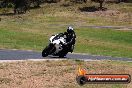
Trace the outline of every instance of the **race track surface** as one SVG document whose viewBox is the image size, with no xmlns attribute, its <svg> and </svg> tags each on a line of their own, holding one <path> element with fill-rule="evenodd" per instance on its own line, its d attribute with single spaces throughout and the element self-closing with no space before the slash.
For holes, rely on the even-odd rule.
<svg viewBox="0 0 132 88">
<path fill-rule="evenodd" d="M 50 60 L 54 59 L 58 59 L 58 57 L 50 56 L 43 58 L 41 54 L 41 52 L 32 51 L 18 50 L 5 50 L 1 49 L 0 52 L 0 58 L 1 62 L 3 60 L 25 60 L 36 59 L 34 60 L 41 59 L 50 59 Z M 76 53 L 72 54 L 69 53 L 65 58 L 59 58 L 62 59 L 74 59 L 89 60 L 87 61 L 92 60 L 113 60 L 128 61 L 132 61 L 132 58 L 121 58 L 117 57 L 115 58 L 116 57 L 102 56 L 91 55 L 83 54 L 74 54 Z"/>
</svg>

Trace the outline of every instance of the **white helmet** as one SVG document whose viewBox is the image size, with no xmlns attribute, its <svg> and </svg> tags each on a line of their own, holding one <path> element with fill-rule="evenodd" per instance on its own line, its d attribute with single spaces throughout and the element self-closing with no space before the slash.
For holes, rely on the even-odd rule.
<svg viewBox="0 0 132 88">
<path fill-rule="evenodd" d="M 69 33 L 74 31 L 73 27 L 69 26 L 67 29 L 68 34 Z"/>
</svg>

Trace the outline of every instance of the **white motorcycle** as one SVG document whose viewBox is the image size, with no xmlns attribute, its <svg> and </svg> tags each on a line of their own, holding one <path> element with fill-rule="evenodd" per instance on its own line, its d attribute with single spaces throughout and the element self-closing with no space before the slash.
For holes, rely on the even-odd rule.
<svg viewBox="0 0 132 88">
<path fill-rule="evenodd" d="M 64 49 L 65 46 L 63 45 L 66 43 L 66 39 L 65 39 L 63 34 L 62 33 L 55 35 L 51 36 L 50 40 L 49 38 L 49 42 L 50 42 L 48 46 L 46 46 L 46 47 L 42 52 L 42 56 L 45 57 L 49 55 L 58 56 L 63 58 L 64 57 L 67 55 L 68 51 L 65 47 Z"/>
</svg>

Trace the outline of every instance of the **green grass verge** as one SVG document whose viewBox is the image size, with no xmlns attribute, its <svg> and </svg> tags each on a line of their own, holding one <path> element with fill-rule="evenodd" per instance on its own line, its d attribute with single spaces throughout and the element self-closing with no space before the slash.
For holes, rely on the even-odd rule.
<svg viewBox="0 0 132 88">
<path fill-rule="evenodd" d="M 132 42 L 131 38 L 132 36 L 132 32 L 130 31 L 120 31 L 108 29 L 81 29 L 77 30 L 77 32 L 79 37 L 77 38 L 79 39 L 76 47 L 76 51 L 87 53 L 102 55 L 106 55 L 122 57 L 132 57 L 132 52 L 131 54 L 132 48 Z"/>
<path fill-rule="evenodd" d="M 44 35 L 35 34 L 31 33 L 23 32 L 16 32 L 11 30 L 1 29 L 0 32 L 0 39 L 1 37 L 0 42 L 1 49 L 2 47 L 4 48 L 8 48 L 23 49 L 33 49 L 31 50 L 41 49 L 43 45 L 44 45 L 46 44 L 48 40 L 47 40 L 48 38 Z"/>
</svg>

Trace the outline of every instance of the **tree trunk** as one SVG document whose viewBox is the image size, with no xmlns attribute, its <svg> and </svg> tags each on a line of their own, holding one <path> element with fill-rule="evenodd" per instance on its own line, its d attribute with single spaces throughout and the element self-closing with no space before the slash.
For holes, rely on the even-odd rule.
<svg viewBox="0 0 132 88">
<path fill-rule="evenodd" d="M 104 0 L 99 0 L 100 6 L 99 8 L 102 10 L 103 8 L 103 4 Z"/>
</svg>

